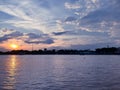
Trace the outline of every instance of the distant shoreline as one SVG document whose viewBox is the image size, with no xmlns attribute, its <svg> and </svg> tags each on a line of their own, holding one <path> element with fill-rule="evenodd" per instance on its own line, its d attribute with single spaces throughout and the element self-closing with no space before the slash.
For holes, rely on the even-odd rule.
<svg viewBox="0 0 120 90">
<path fill-rule="evenodd" d="M 44 50 L 34 50 L 30 51 L 26 50 L 15 50 L 4 52 L 0 52 L 0 55 L 120 55 L 120 48 L 112 47 L 106 47 L 104 48 L 98 48 L 94 50 L 86 49 L 88 50 L 78 50 L 70 49 L 66 49 L 54 50 L 56 49 L 49 50 L 45 48 Z"/>
<path fill-rule="evenodd" d="M 95 55 L 97 56 L 102 55 L 120 55 L 120 54 L 0 54 L 0 56 L 3 55 L 7 56 L 8 55 L 21 55 L 19 56 L 25 55 L 23 56 L 30 55 L 74 55 L 78 56 L 78 55 L 82 56 L 87 55 L 92 55 L 90 56 Z"/>
</svg>

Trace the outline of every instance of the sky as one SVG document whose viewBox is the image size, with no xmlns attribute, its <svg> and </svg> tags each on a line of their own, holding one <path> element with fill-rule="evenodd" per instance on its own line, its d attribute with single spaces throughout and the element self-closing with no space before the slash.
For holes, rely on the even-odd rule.
<svg viewBox="0 0 120 90">
<path fill-rule="evenodd" d="M 94 49 L 100 47 L 106 47 L 107 45 L 111 46 L 115 46 L 119 47 L 120 43 L 120 11 L 120 0 L 0 0 L 0 51 L 13 50 L 10 46 L 11 44 L 15 44 L 19 46 L 19 49 L 31 50 L 33 48 L 35 50 L 46 48 L 51 49 Z"/>
</svg>

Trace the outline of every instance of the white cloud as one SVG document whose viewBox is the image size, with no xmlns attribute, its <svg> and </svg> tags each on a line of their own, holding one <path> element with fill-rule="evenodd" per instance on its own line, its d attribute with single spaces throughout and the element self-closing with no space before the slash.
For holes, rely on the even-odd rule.
<svg viewBox="0 0 120 90">
<path fill-rule="evenodd" d="M 2 23 L 6 23 L 19 28 L 29 29 L 33 29 L 43 31 L 41 32 L 47 33 L 51 31 L 49 30 L 48 32 L 48 28 L 47 25 L 52 22 L 49 21 L 53 19 L 53 14 L 48 10 L 41 7 L 39 7 L 32 2 L 33 1 L 26 0 L 28 1 L 16 1 L 18 4 L 18 6 L 14 5 L 15 4 L 5 5 L 0 5 L 0 11 L 7 13 L 15 17 L 15 18 L 12 19 L 4 22 Z"/>
<path fill-rule="evenodd" d="M 26 15 L 24 11 L 23 11 L 19 8 L 13 5 L 0 5 L 0 11 L 2 11 L 9 14 L 21 19 L 27 20 L 31 20 L 29 16 Z"/>
<path fill-rule="evenodd" d="M 65 5 L 66 8 L 69 9 L 79 9 L 81 6 L 80 7 L 79 3 L 74 4 L 66 2 Z"/>
<path fill-rule="evenodd" d="M 1 28 L 0 31 L 0 37 L 3 37 L 5 35 L 10 34 L 14 32 L 14 30 L 10 30 L 6 28 Z"/>
</svg>

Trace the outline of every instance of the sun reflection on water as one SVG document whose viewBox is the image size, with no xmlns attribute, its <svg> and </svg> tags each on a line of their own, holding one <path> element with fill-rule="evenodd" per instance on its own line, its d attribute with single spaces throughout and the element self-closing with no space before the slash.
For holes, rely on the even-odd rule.
<svg viewBox="0 0 120 90">
<path fill-rule="evenodd" d="M 5 79 L 4 82 L 3 89 L 11 90 L 15 90 L 16 77 L 14 76 L 16 76 L 17 64 L 17 56 L 13 55 L 11 57 L 10 55 L 8 62 L 6 64 L 6 70 L 7 74 Z"/>
</svg>

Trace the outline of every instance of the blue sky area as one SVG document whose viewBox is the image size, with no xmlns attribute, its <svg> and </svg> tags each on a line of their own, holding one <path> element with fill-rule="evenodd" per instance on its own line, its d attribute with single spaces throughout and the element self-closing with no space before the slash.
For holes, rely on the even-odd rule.
<svg viewBox="0 0 120 90">
<path fill-rule="evenodd" d="M 112 46 L 119 46 L 120 44 L 120 9 L 120 0 L 0 0 L 0 50 L 5 51 L 3 50 L 10 49 L 8 44 L 14 43 L 18 45 L 20 50 L 21 49 L 26 49 L 30 50 L 31 49 L 31 45 L 34 45 L 34 49 L 41 49 L 46 48 L 53 49 L 51 48 L 59 49 L 63 48 L 70 49 L 93 49 L 99 47 L 106 47 L 107 45 Z"/>
</svg>

